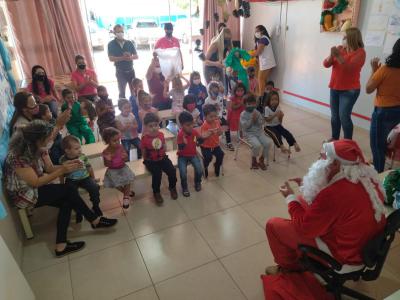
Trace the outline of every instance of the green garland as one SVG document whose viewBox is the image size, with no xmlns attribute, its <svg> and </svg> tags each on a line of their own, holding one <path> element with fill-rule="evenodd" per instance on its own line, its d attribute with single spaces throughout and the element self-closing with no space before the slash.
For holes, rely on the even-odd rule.
<svg viewBox="0 0 400 300">
<path fill-rule="evenodd" d="M 349 1 L 345 0 L 339 0 L 337 5 L 332 9 L 332 13 L 335 14 L 340 14 L 348 7 L 349 3 Z"/>
<path fill-rule="evenodd" d="M 392 206 L 394 201 L 394 195 L 396 192 L 400 192 L 400 169 L 398 169 L 391 172 L 384 178 L 383 185 L 385 190 L 386 196 L 386 204 Z"/>
</svg>

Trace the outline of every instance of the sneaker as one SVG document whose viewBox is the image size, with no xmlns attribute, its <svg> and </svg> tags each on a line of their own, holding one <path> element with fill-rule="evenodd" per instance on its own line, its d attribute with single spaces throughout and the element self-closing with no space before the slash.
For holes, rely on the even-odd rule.
<svg viewBox="0 0 400 300">
<path fill-rule="evenodd" d="M 202 188 L 201 183 L 197 183 L 196 182 L 195 187 L 196 192 L 202 191 L 201 190 Z"/>
<path fill-rule="evenodd" d="M 111 219 L 104 217 L 100 217 L 99 223 L 97 225 L 91 224 L 91 225 L 93 229 L 104 228 L 111 227 L 115 225 L 118 221 L 117 219 Z"/>
<path fill-rule="evenodd" d="M 164 201 L 164 200 L 161 194 L 159 193 L 154 193 L 154 198 L 157 205 L 161 205 Z"/>
<path fill-rule="evenodd" d="M 178 198 L 178 194 L 176 188 L 172 188 L 171 190 L 170 188 L 170 194 L 172 199 L 175 200 Z"/>
<path fill-rule="evenodd" d="M 186 188 L 187 189 L 183 189 L 182 193 L 184 197 L 190 197 L 190 193 L 188 189 Z"/>
<path fill-rule="evenodd" d="M 103 216 L 103 214 L 99 206 L 98 205 L 94 205 L 92 208 L 92 209 L 97 216 Z"/>
<path fill-rule="evenodd" d="M 124 197 L 123 200 L 123 207 L 124 209 L 128 209 L 130 205 L 130 198 L 128 197 Z"/>
<path fill-rule="evenodd" d="M 81 241 L 75 242 L 71 242 L 67 241 L 66 246 L 64 250 L 60 251 L 55 250 L 55 256 L 58 258 L 62 257 L 71 253 L 76 252 L 82 250 L 85 246 L 85 242 Z"/>
<path fill-rule="evenodd" d="M 82 222 L 83 221 L 83 217 L 82 214 L 77 213 L 76 216 L 76 223 L 78 224 Z"/>
<path fill-rule="evenodd" d="M 226 146 L 229 151 L 234 151 L 234 145 L 233 147 L 232 143 L 227 143 Z"/>
<path fill-rule="evenodd" d="M 259 165 L 257 161 L 256 157 L 252 157 L 252 161 L 251 168 L 252 169 L 256 170 L 259 169 Z"/>
<path fill-rule="evenodd" d="M 265 171 L 266 169 L 267 171 L 267 167 L 264 161 L 264 157 L 260 157 L 258 164 L 258 165 L 260 168 L 260 169 Z"/>
</svg>

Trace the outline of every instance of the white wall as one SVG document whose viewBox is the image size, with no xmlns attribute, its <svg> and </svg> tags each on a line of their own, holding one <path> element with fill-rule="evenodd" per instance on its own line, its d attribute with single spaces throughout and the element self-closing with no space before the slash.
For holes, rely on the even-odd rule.
<svg viewBox="0 0 400 300">
<path fill-rule="evenodd" d="M 261 24 L 265 26 L 271 34 L 274 51 L 278 65 L 272 75 L 275 85 L 282 90 L 325 103 L 329 105 L 329 90 L 328 85 L 330 78 L 331 70 L 322 66 L 323 59 L 328 56 L 332 46 L 340 44 L 342 39 L 342 33 L 320 33 L 319 24 L 322 4 L 323 0 L 301 0 L 297 1 L 283 1 L 281 15 L 281 2 L 269 3 L 251 3 L 251 17 L 242 21 L 242 31 L 243 45 L 246 50 L 254 47 L 254 26 Z M 367 59 L 361 73 L 361 93 L 353 110 L 354 113 L 370 117 L 373 109 L 373 95 L 366 95 L 365 86 L 371 71 L 369 60 L 376 55 L 382 58 L 382 48 L 366 47 Z M 328 107 L 313 103 L 285 93 L 281 95 L 284 100 L 304 108 L 329 116 L 330 112 Z M 362 0 L 358 26 L 365 37 L 369 13 L 374 0 Z M 369 129 L 369 121 L 353 116 L 353 121 L 356 125 Z M 287 24 L 287 30 L 284 29 Z"/>
</svg>

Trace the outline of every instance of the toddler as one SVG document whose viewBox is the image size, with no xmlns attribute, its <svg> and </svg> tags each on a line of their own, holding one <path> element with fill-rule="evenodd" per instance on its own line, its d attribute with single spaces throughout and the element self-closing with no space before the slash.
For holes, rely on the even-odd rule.
<svg viewBox="0 0 400 300">
<path fill-rule="evenodd" d="M 141 130 L 142 128 L 142 126 L 145 115 L 150 112 L 153 113 L 157 114 L 158 112 L 157 108 L 153 107 L 152 104 L 152 98 L 149 94 L 142 90 L 143 91 L 140 91 L 138 95 L 139 103 L 139 108 L 140 106 L 139 113 L 139 119 Z"/>
<path fill-rule="evenodd" d="M 61 108 L 63 112 L 69 108 L 71 109 L 71 116 L 69 120 L 66 124 L 67 129 L 70 134 L 76 136 L 82 142 L 83 137 L 86 144 L 94 143 L 95 139 L 94 135 L 87 122 L 83 116 L 81 111 L 81 107 L 80 103 L 76 101 L 72 90 L 68 89 L 64 89 L 62 92 L 62 97 L 64 102 Z"/>
<path fill-rule="evenodd" d="M 112 100 L 109 97 L 106 87 L 102 86 L 98 86 L 97 89 L 98 94 L 98 98 L 95 103 L 96 112 L 98 117 L 97 122 L 100 134 L 102 135 L 105 128 L 112 127 L 116 128 L 115 116 L 115 112 Z"/>
<path fill-rule="evenodd" d="M 138 134 L 138 124 L 135 117 L 131 111 L 132 111 L 131 105 L 129 101 L 125 99 L 120 99 L 118 102 L 118 106 L 121 113 L 120 115 L 116 117 L 117 127 L 120 131 L 122 135 L 121 142 L 125 150 L 129 156 L 131 145 L 134 145 L 137 150 L 137 155 L 139 160 L 141 158 L 140 141 Z"/>
<path fill-rule="evenodd" d="M 194 121 L 193 117 L 189 112 L 183 111 L 179 116 L 179 123 L 181 124 L 181 128 L 177 136 L 178 152 L 177 150 L 178 160 L 178 166 L 180 174 L 182 190 L 183 196 L 188 197 L 191 195 L 188 189 L 187 178 L 187 165 L 192 164 L 194 171 L 194 175 L 195 191 L 201 191 L 201 186 L 202 168 L 200 160 L 197 155 L 196 146 L 202 142 L 202 139 L 197 131 L 193 129 Z"/>
<path fill-rule="evenodd" d="M 90 128 L 94 131 L 94 126 L 97 115 L 96 110 L 91 101 L 85 98 L 81 98 L 79 101 L 81 105 L 81 112 L 82 114 L 86 119 Z"/>
<path fill-rule="evenodd" d="M 215 174 L 217 178 L 220 173 L 220 169 L 223 162 L 224 153 L 219 145 L 219 137 L 222 133 L 221 125 L 219 120 L 218 111 L 216 106 L 211 104 L 205 104 L 203 109 L 205 120 L 200 130 L 201 131 L 201 135 L 204 139 L 204 140 L 201 146 L 201 150 L 203 158 L 204 169 L 205 177 L 208 178 L 208 166 L 212 160 L 212 156 L 214 155 L 216 159 L 214 166 Z"/>
<path fill-rule="evenodd" d="M 212 81 L 209 85 L 208 90 L 209 88 L 208 96 L 205 102 L 205 104 L 211 104 L 215 106 L 217 110 L 217 114 L 220 120 L 221 125 L 227 127 L 228 122 L 227 121 L 224 116 L 225 115 L 224 108 L 224 100 L 221 94 L 219 93 L 220 91 L 218 83 Z M 234 150 L 233 146 L 231 142 L 231 138 L 230 131 L 226 128 L 225 130 L 226 146 L 228 150 L 232 151 Z M 203 109 L 203 114 L 204 112 L 204 107 Z"/>
<path fill-rule="evenodd" d="M 223 82 L 221 80 L 220 75 L 221 77 L 220 73 L 215 73 L 211 75 L 211 82 L 216 82 L 218 84 L 219 88 L 219 92 L 221 96 L 223 96 L 227 94 L 227 91 L 225 90 Z"/>
<path fill-rule="evenodd" d="M 238 72 L 234 70 L 230 70 L 230 72 L 231 73 L 227 74 L 227 77 L 228 91 L 230 95 L 233 95 L 236 85 L 240 82 L 238 76 Z"/>
<path fill-rule="evenodd" d="M 261 168 L 262 170 L 266 170 L 267 166 L 264 161 L 266 158 L 268 162 L 269 150 L 271 143 L 269 138 L 264 134 L 263 129 L 263 125 L 264 121 L 262 116 L 260 112 L 256 110 L 257 102 L 256 98 L 253 94 L 249 94 L 245 96 L 246 109 L 241 113 L 240 118 L 240 125 L 242 132 L 244 136 L 252 146 L 252 160 L 251 169 L 256 169 Z M 263 151 L 258 161 L 257 160 L 261 147 L 263 147 Z"/>
<path fill-rule="evenodd" d="M 139 92 L 144 90 L 143 86 L 143 82 L 142 80 L 138 78 L 134 78 L 132 81 L 132 94 L 130 98 L 129 99 L 130 104 L 131 102 L 132 112 L 138 122 L 138 132 L 141 132 L 142 128 L 142 125 L 140 121 L 139 112 L 139 103 L 138 99 L 139 95 Z"/>
<path fill-rule="evenodd" d="M 107 168 L 104 178 L 104 188 L 115 188 L 123 194 L 123 208 L 125 209 L 129 208 L 131 198 L 134 198 L 135 193 L 131 191 L 131 184 L 134 179 L 134 174 L 125 162 L 128 160 L 128 156 L 120 142 L 121 134 L 119 130 L 111 127 L 104 129 L 103 138 L 107 147 L 102 153 L 104 164 Z"/>
<path fill-rule="evenodd" d="M 208 95 L 207 93 L 207 89 L 201 82 L 201 80 L 200 73 L 195 71 L 191 73 L 190 78 L 190 86 L 187 94 L 191 94 L 195 96 L 195 99 L 196 107 L 200 113 L 200 119 L 203 120 L 203 115 L 202 108 Z M 196 125 L 196 120 L 195 123 Z"/>
<path fill-rule="evenodd" d="M 274 82 L 272 81 L 268 81 L 266 85 L 265 90 L 263 95 L 260 95 L 260 99 L 259 104 L 257 108 L 260 112 L 262 114 L 266 113 L 265 112 L 265 108 L 269 95 L 273 90 L 274 92 Z"/>
<path fill-rule="evenodd" d="M 302 151 L 300 147 L 291 133 L 286 129 L 282 126 L 282 122 L 284 114 L 283 113 L 279 106 L 280 99 L 279 98 L 279 94 L 275 91 L 271 91 L 265 107 L 265 117 L 266 125 L 265 129 L 266 133 L 270 135 L 268 132 L 271 131 L 274 137 L 274 142 L 277 147 L 281 149 L 282 152 L 290 154 L 290 150 L 285 147 L 282 141 L 282 136 L 285 138 L 289 145 L 289 147 L 294 146 L 296 152 Z"/>
<path fill-rule="evenodd" d="M 249 78 L 249 92 L 256 95 L 259 93 L 259 86 L 257 77 L 255 75 L 255 68 L 251 66 L 247 69 L 247 73 Z"/>
<path fill-rule="evenodd" d="M 191 114 L 193 118 L 193 123 L 194 127 L 197 127 L 201 125 L 202 123 L 201 114 L 197 107 L 196 102 L 196 98 L 194 95 L 190 94 L 189 94 L 184 97 L 183 108 L 184 108 L 184 112 L 187 112 Z"/>
<path fill-rule="evenodd" d="M 166 145 L 163 133 L 159 131 L 159 123 L 160 121 L 157 115 L 153 113 L 147 113 L 144 118 L 144 122 L 145 132 L 142 137 L 141 145 L 144 164 L 152 176 L 152 187 L 156 204 L 161 205 L 164 201 L 161 195 L 160 190 L 162 176 L 162 172 L 166 173 L 168 177 L 170 194 L 172 199 L 176 200 L 178 197 L 176 187 L 177 178 L 176 177 L 176 171 L 171 161 L 166 154 Z"/>
<path fill-rule="evenodd" d="M 172 99 L 172 111 L 177 117 L 183 110 L 183 101 L 185 93 L 185 91 L 189 86 L 189 82 L 185 77 L 181 75 L 176 75 L 172 80 L 172 88 L 168 93 L 169 81 L 165 79 L 164 88 L 164 97 L 171 97 Z M 182 84 L 182 78 L 185 82 L 185 85 Z"/>
<path fill-rule="evenodd" d="M 239 128 L 240 116 L 242 112 L 245 108 L 243 99 L 245 94 L 246 94 L 246 88 L 244 84 L 240 83 L 238 83 L 235 88 L 233 92 L 233 96 L 230 97 L 230 107 L 228 110 L 228 118 L 229 130 L 232 131 L 239 131 Z"/>
<path fill-rule="evenodd" d="M 92 202 L 92 209 L 97 216 L 102 216 L 103 214 L 99 206 L 100 202 L 100 186 L 96 183 L 93 169 L 87 157 L 82 152 L 80 142 L 78 138 L 72 135 L 68 135 L 62 139 L 62 147 L 65 153 L 60 159 L 60 165 L 70 160 L 74 160 L 79 159 L 83 164 L 82 168 L 67 174 L 64 174 L 64 178 L 60 178 L 63 183 L 65 178 L 65 184 L 77 189 L 79 187 L 87 191 L 90 197 L 90 201 Z M 78 223 L 82 222 L 83 218 L 81 214 L 76 214 L 76 222 Z"/>
</svg>

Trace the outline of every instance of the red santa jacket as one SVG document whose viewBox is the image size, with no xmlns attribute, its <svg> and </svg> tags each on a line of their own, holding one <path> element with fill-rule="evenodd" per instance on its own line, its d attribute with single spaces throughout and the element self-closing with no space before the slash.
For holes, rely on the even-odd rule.
<svg viewBox="0 0 400 300">
<path fill-rule="evenodd" d="M 361 252 L 366 243 L 377 234 L 382 231 L 386 223 L 385 216 L 382 217 L 379 223 L 375 220 L 372 203 L 367 192 L 361 183 L 355 184 L 345 179 L 341 179 L 321 191 L 316 197 L 310 206 L 305 208 L 298 202 L 294 201 L 289 203 L 289 211 L 292 221 L 301 235 L 310 238 L 315 238 L 319 237 L 328 247 L 334 258 L 343 264 L 358 265 L 362 263 Z M 378 192 L 383 203 L 384 196 L 379 192 Z"/>
</svg>

